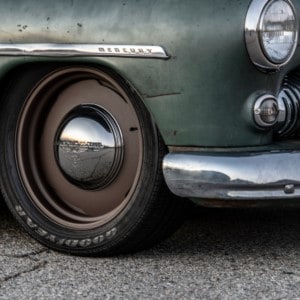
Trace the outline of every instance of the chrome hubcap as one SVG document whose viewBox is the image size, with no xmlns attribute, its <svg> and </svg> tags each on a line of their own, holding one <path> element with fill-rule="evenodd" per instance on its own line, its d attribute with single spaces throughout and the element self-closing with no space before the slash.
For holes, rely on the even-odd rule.
<svg viewBox="0 0 300 300">
<path fill-rule="evenodd" d="M 99 189 L 104 187 L 114 180 L 122 164 L 124 153 L 124 146 L 122 134 L 118 124 L 108 111 L 96 105 L 82 105 L 72 110 L 62 123 L 57 132 L 55 144 L 56 158 L 57 162 L 65 177 L 74 184 L 84 189 Z"/>
</svg>

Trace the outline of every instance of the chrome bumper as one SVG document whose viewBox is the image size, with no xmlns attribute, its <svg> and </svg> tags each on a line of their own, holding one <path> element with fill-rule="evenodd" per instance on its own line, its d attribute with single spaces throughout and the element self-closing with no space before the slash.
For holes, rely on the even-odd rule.
<svg viewBox="0 0 300 300">
<path fill-rule="evenodd" d="M 287 152 L 278 151 L 274 152 L 244 153 L 211 153 L 193 152 L 171 153 L 165 156 L 163 163 L 163 171 L 166 182 L 170 190 L 175 194 L 182 197 L 209 199 L 229 199 L 233 200 L 244 199 L 246 200 L 300 198 L 300 152 Z"/>
</svg>

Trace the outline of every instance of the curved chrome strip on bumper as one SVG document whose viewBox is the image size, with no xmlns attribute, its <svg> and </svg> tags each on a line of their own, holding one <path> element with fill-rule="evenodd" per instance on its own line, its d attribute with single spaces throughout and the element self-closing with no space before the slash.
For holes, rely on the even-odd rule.
<svg viewBox="0 0 300 300">
<path fill-rule="evenodd" d="M 50 57 L 54 56 L 61 57 L 84 56 L 116 57 L 150 58 L 156 58 L 165 59 L 169 58 L 165 50 L 161 46 L 141 45 L 124 45 L 102 44 L 51 44 L 53 43 L 45 44 L 43 43 L 39 44 L 34 43 L 18 44 L 10 44 L 0 44 L 0 56 L 46 56 Z"/>
<path fill-rule="evenodd" d="M 300 197 L 300 152 L 278 152 L 234 153 L 192 153 L 188 152 L 178 153 L 171 153 L 165 156 L 163 164 L 164 177 L 168 186 L 173 193 L 179 196 L 193 198 L 216 199 L 229 199 L 233 200 L 244 199 L 246 200 L 295 198 Z"/>
</svg>

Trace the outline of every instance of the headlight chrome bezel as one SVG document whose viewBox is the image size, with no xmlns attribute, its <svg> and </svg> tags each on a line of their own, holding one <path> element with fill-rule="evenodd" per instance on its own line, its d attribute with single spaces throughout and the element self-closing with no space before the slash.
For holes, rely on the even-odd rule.
<svg viewBox="0 0 300 300">
<path fill-rule="evenodd" d="M 245 24 L 245 33 L 246 45 L 251 61 L 258 67 L 266 71 L 271 71 L 278 70 L 289 62 L 293 56 L 295 52 L 298 42 L 299 29 L 298 28 L 299 25 L 296 10 L 291 0 L 281 0 L 287 3 L 290 7 L 294 15 L 295 19 L 295 24 L 296 30 L 294 39 L 294 43 L 292 48 L 288 55 L 283 59 L 277 62 L 273 61 L 267 53 L 263 46 L 261 30 L 263 25 L 263 19 L 266 12 L 274 2 L 279 0 L 253 0 L 250 5 L 248 11 Z"/>
</svg>

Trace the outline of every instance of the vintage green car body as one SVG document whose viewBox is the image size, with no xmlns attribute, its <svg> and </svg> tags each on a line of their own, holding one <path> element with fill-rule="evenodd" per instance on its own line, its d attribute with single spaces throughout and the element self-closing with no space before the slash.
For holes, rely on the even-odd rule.
<svg viewBox="0 0 300 300">
<path fill-rule="evenodd" d="M 298 47 L 286 64 L 270 70 L 254 64 L 250 57 L 246 34 L 252 35 L 245 24 L 249 8 L 257 4 L 258 0 L 237 1 L 231 0 L 193 0 L 135 1 L 131 0 L 43 1 L 32 0 L 26 1 L 11 1 L 1 1 L 0 58 L 0 79 L 4 90 L 7 78 L 15 69 L 19 73 L 31 65 L 91 66 L 108 69 L 122 77 L 138 95 L 152 117 L 165 144 L 169 149 L 169 154 L 164 157 L 163 165 L 164 177 L 171 191 L 177 195 L 194 199 L 206 199 L 226 201 L 231 200 L 287 200 L 300 198 L 300 174 L 297 170 L 300 165 L 296 130 L 293 124 L 293 134 L 282 136 L 277 132 L 288 123 L 298 123 L 298 116 L 282 121 L 285 125 L 261 126 L 255 122 L 254 109 L 258 98 L 264 95 L 271 95 L 276 101 L 283 89 L 288 75 L 295 72 L 300 65 L 300 51 Z M 274 0 L 292 5 L 297 19 L 300 14 L 300 1 Z M 159 47 L 159 54 L 155 55 L 152 47 Z M 21 208 L 18 215 L 28 216 Z M 272 1 L 260 1 L 266 5 Z"/>
<path fill-rule="evenodd" d="M 144 59 L 89 57 L 75 58 L 51 58 L 52 61 L 75 61 L 79 63 L 91 62 L 111 67 L 126 78 L 137 90 L 154 117 L 166 144 L 175 146 L 224 147 L 258 146 L 268 144 L 272 141 L 270 132 L 255 130 L 252 125 L 252 111 L 247 108 L 253 104 L 252 95 L 260 91 L 265 91 L 276 94 L 286 72 L 300 62 L 300 53 L 282 72 L 271 75 L 260 72 L 249 59 L 244 40 L 245 19 L 250 1 L 173 1 L 89 1 L 85 4 L 81 1 L 12 1 L 1 3 L 1 11 L 2 29 L 0 33 L 0 43 L 52 43 L 67 44 L 72 43 L 87 44 L 161 45 L 166 51 L 170 59 Z M 23 57 L 19 58 L 1 57 L 1 71 L 2 77 L 12 67 L 29 62 L 50 60 L 46 58 Z"/>
</svg>

